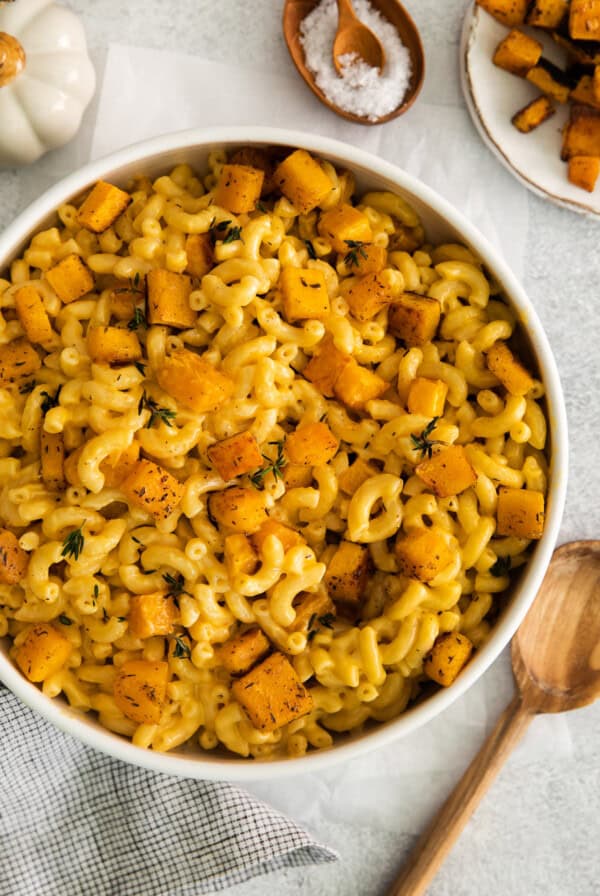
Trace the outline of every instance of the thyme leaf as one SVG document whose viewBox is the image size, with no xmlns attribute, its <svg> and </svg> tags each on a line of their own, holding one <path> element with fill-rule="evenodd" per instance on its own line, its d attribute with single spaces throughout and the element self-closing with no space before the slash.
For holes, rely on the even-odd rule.
<svg viewBox="0 0 600 896">
<path fill-rule="evenodd" d="M 267 461 L 267 464 L 257 470 L 250 476 L 250 480 L 253 486 L 260 490 L 264 488 L 264 480 L 267 475 L 272 473 L 276 479 L 283 479 L 283 467 L 286 465 L 287 461 L 283 453 L 284 442 L 282 440 L 268 443 L 277 446 L 277 458 L 273 460 L 263 453 L 262 457 Z"/>
<path fill-rule="evenodd" d="M 439 417 L 434 417 L 421 433 L 417 435 L 411 434 L 412 449 L 421 452 L 421 459 L 426 457 L 430 459 L 432 455 L 433 446 L 438 445 L 443 445 L 448 444 L 442 441 L 429 438 L 438 423 Z"/>
<path fill-rule="evenodd" d="M 127 326 L 128 330 L 136 330 L 140 328 L 147 328 L 146 316 L 144 312 L 141 308 L 135 308 L 133 318 L 128 322 Z"/>
<path fill-rule="evenodd" d="M 166 596 L 176 598 L 183 594 L 191 595 L 184 587 L 185 582 L 184 577 L 181 573 L 175 577 L 169 573 L 163 574 L 163 578 L 169 587 L 168 595 Z"/>
<path fill-rule="evenodd" d="M 191 649 L 179 636 L 175 636 L 175 646 L 173 650 L 173 658 L 181 658 L 183 657 L 188 658 L 191 656 Z"/>
<path fill-rule="evenodd" d="M 168 408 L 158 405 L 155 400 L 147 396 L 146 392 L 144 391 L 138 405 L 138 415 L 144 410 L 150 410 L 150 417 L 145 428 L 151 428 L 157 420 L 162 422 L 171 428 L 177 412 Z"/>
<path fill-rule="evenodd" d="M 62 624 L 66 626 L 68 626 L 72 625 L 72 621 L 69 617 L 64 614 L 60 614 L 58 618 L 58 621 Z"/>
<path fill-rule="evenodd" d="M 311 260 L 317 260 L 317 254 L 315 250 L 314 246 L 311 240 L 306 239 L 304 240 L 308 255 Z"/>
<path fill-rule="evenodd" d="M 55 407 L 59 405 L 59 397 L 62 386 L 59 386 L 55 395 L 53 396 L 46 391 L 42 392 L 41 395 L 43 399 L 40 406 L 41 410 L 44 415 L 50 410 Z"/>
<path fill-rule="evenodd" d="M 368 259 L 368 255 L 364 248 L 364 244 L 362 241 L 354 240 L 343 240 L 349 248 L 349 250 L 344 258 L 345 265 L 359 267 L 359 255 L 364 259 Z"/>
<path fill-rule="evenodd" d="M 74 530 L 67 535 L 64 540 L 61 556 L 65 558 L 72 557 L 77 561 L 83 550 L 85 541 L 81 525 L 80 527 Z"/>
</svg>

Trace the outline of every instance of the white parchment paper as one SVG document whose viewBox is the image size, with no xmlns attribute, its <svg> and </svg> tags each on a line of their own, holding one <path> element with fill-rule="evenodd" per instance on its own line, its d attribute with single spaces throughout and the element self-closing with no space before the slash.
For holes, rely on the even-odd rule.
<svg viewBox="0 0 600 896">
<path fill-rule="evenodd" d="M 523 276 L 529 215 L 527 192 L 481 147 L 463 107 L 418 103 L 406 116 L 382 126 L 366 127 L 341 120 L 320 104 L 302 83 L 291 66 L 278 72 L 221 64 L 182 54 L 117 45 L 110 45 L 91 146 L 92 159 L 131 143 L 163 133 L 203 125 L 266 125 L 301 129 L 344 140 L 377 154 L 417 176 L 452 202 L 499 248 L 517 275 Z M 250 789 L 309 827 L 318 821 L 358 817 L 366 825 L 399 832 L 418 832 L 431 812 L 444 800 L 456 779 L 466 767 L 514 691 L 507 650 L 478 683 L 448 710 L 423 728 L 399 742 L 325 772 L 277 782 L 253 785 Z M 562 717 L 537 718 L 517 751 L 517 762 L 528 762 L 572 751 L 567 721 Z"/>
</svg>

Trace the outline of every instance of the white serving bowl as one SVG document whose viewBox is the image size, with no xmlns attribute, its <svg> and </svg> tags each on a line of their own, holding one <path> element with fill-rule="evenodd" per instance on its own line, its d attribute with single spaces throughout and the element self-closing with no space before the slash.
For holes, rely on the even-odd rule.
<svg viewBox="0 0 600 896">
<path fill-rule="evenodd" d="M 374 749 L 415 730 L 449 706 L 479 678 L 509 642 L 534 599 L 552 555 L 558 533 L 565 498 L 567 478 L 567 425 L 564 401 L 556 365 L 537 314 L 524 291 L 498 253 L 467 219 L 436 193 L 400 169 L 350 145 L 311 134 L 261 127 L 222 127 L 169 134 L 131 146 L 89 164 L 53 186 L 18 217 L 0 237 L 0 272 L 20 253 L 35 232 L 51 224 L 56 208 L 82 192 L 100 178 L 125 186 L 133 174 L 144 173 L 154 176 L 183 161 L 202 169 L 211 149 L 251 144 L 302 147 L 354 172 L 359 189 L 385 189 L 400 193 L 422 217 L 429 238 L 433 241 L 464 242 L 482 259 L 491 275 L 498 281 L 517 312 L 546 389 L 550 436 L 551 470 L 545 530 L 488 641 L 449 689 L 440 690 L 396 719 L 340 741 L 328 750 L 311 753 L 301 758 L 263 761 L 241 760 L 211 753 L 159 753 L 135 747 L 127 740 L 101 727 L 93 718 L 72 710 L 63 700 L 47 698 L 35 685 L 27 681 L 7 657 L 7 638 L 0 645 L 0 679 L 28 706 L 59 728 L 92 747 L 121 760 L 159 772 L 197 779 L 263 780 L 317 770 Z"/>
</svg>

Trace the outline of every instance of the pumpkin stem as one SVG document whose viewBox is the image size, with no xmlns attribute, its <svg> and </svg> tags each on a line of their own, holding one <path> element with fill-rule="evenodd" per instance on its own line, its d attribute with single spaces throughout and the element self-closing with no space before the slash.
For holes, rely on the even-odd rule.
<svg viewBox="0 0 600 896">
<path fill-rule="evenodd" d="M 26 55 L 22 46 L 16 38 L 4 32 L 0 32 L 0 88 L 7 85 L 16 78 L 25 66 Z"/>
</svg>

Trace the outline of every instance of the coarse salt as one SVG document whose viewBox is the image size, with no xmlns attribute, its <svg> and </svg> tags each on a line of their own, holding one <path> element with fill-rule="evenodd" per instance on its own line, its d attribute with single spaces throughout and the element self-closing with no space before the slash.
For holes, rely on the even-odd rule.
<svg viewBox="0 0 600 896">
<path fill-rule="evenodd" d="M 303 19 L 300 28 L 300 41 L 304 51 L 306 64 L 315 77 L 315 83 L 333 104 L 346 111 L 369 120 L 374 121 L 396 109 L 403 101 L 410 82 L 411 70 L 411 58 L 408 50 L 401 40 L 395 27 L 389 22 L 366 0 L 354 0 L 354 6 L 357 16 L 379 39 L 385 51 L 386 61 L 382 72 L 370 66 L 355 54 L 344 54 L 340 59 L 343 75 L 339 76 L 334 66 L 332 50 L 338 23 L 337 0 L 322 0 L 312 12 Z"/>
</svg>

